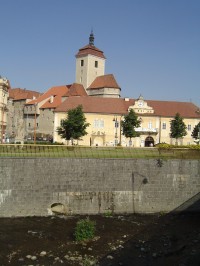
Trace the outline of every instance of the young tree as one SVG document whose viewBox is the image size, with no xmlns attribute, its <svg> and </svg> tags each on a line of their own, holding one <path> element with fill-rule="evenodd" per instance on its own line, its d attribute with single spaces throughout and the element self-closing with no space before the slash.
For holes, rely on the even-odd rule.
<svg viewBox="0 0 200 266">
<path fill-rule="evenodd" d="M 187 135 L 187 133 L 186 128 L 187 128 L 184 122 L 183 123 L 183 118 L 181 117 L 179 113 L 177 113 L 174 118 L 174 119 L 170 121 L 170 136 L 171 138 L 175 138 L 176 140 L 176 144 L 178 144 L 178 139 L 181 138 L 182 138 Z"/>
<path fill-rule="evenodd" d="M 136 114 L 133 109 L 130 109 L 129 113 L 126 115 L 125 116 L 123 121 L 121 121 L 122 130 L 123 136 L 124 134 L 126 138 L 130 138 L 130 143 L 132 138 L 139 136 L 139 133 L 135 131 L 135 128 L 139 127 L 141 123 L 141 122 Z"/>
<path fill-rule="evenodd" d="M 198 141 L 196 142 L 200 144 L 200 121 L 194 128 L 192 133 L 191 136 L 196 140 Z"/>
<path fill-rule="evenodd" d="M 80 104 L 79 106 L 73 109 L 70 109 L 67 113 L 67 118 L 62 120 L 61 119 L 61 123 L 60 127 L 57 128 L 57 131 L 60 136 L 68 141 L 71 140 L 73 145 L 73 139 L 78 140 L 80 140 L 81 137 L 87 135 L 86 128 L 91 124 L 87 123 L 86 124 L 86 119 L 83 112 L 82 107 Z"/>
</svg>

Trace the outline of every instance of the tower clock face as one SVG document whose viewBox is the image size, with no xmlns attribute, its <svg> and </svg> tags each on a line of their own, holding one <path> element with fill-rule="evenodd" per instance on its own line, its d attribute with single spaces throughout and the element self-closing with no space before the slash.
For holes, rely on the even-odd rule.
<svg viewBox="0 0 200 266">
<path fill-rule="evenodd" d="M 139 101 L 138 104 L 139 107 L 142 107 L 144 105 L 143 101 Z"/>
</svg>

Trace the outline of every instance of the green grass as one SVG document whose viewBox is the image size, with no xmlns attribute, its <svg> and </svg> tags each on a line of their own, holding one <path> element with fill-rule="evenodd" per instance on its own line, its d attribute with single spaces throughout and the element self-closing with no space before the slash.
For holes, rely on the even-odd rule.
<svg viewBox="0 0 200 266">
<path fill-rule="evenodd" d="M 183 159 L 200 159 L 200 150 L 190 149 L 176 149 L 146 148 L 138 148 L 130 147 L 132 148 L 124 147 L 86 147 L 76 146 L 54 145 L 48 145 L 12 144 L 0 144 L 0 157 L 13 157 L 34 158 L 38 157 L 49 158 L 102 158 L 142 158 L 159 158 L 168 159 L 172 158 Z"/>
</svg>

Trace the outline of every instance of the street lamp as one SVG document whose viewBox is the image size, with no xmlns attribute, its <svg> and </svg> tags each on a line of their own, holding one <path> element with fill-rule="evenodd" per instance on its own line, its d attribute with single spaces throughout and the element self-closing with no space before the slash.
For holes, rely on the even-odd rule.
<svg viewBox="0 0 200 266">
<path fill-rule="evenodd" d="M 119 117 L 115 116 L 114 115 L 113 122 L 115 122 L 115 147 L 118 143 L 121 147 L 122 130 L 121 125 L 121 120 L 123 116 L 122 114 L 119 118 L 119 122 L 118 119 L 118 118 Z M 118 140 L 118 132 L 117 128 L 119 127 L 119 143 Z"/>
<path fill-rule="evenodd" d="M 118 140 L 117 129 L 119 125 L 119 123 L 117 117 L 118 116 L 114 116 L 113 120 L 115 129 L 115 147 L 118 143 Z"/>
<path fill-rule="evenodd" d="M 5 95 L 3 92 L 2 97 L 2 117 L 1 132 L 1 143 L 5 142 L 4 141 L 4 101 Z"/>
<path fill-rule="evenodd" d="M 34 104 L 35 108 L 34 119 L 34 144 L 36 144 L 36 104 Z"/>
</svg>

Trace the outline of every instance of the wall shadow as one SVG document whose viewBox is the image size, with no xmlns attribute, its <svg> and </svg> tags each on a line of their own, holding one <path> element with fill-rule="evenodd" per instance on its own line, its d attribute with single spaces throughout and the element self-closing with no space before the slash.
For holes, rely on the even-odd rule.
<svg viewBox="0 0 200 266">
<path fill-rule="evenodd" d="M 99 262 L 99 266 L 131 265 L 140 266 L 168 266 L 175 265 L 200 266 L 200 192 L 188 200 L 172 211 L 166 214 L 154 214 L 155 218 L 153 222 L 144 227 L 138 228 L 137 233 L 123 244 L 123 249 L 118 249 L 108 254 Z M 144 219 L 148 219 L 148 215 L 144 215 Z"/>
</svg>

